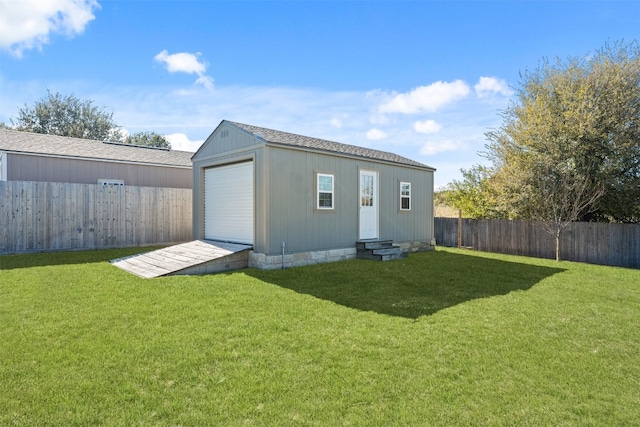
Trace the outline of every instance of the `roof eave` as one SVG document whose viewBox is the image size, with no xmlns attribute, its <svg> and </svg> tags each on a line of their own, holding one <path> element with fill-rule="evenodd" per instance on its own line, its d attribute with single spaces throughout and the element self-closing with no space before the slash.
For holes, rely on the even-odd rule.
<svg viewBox="0 0 640 427">
<path fill-rule="evenodd" d="M 176 168 L 191 169 L 192 165 L 184 165 L 172 163 L 163 163 L 116 159 L 112 159 L 97 157 L 88 157 L 59 154 L 54 154 L 38 152 L 25 151 L 21 151 L 13 149 L 0 149 L 0 151 L 11 154 L 39 157 L 44 157 L 79 160 L 92 161 L 96 161 L 110 163 L 133 164 L 150 166 L 169 167 Z"/>
<path fill-rule="evenodd" d="M 365 156 L 360 156 L 355 154 L 343 153 L 331 150 L 293 145 L 290 144 L 264 140 L 263 138 L 259 138 L 268 146 L 277 146 L 275 147 L 301 151 L 319 153 L 341 157 L 362 160 L 373 162 L 422 170 L 434 172 L 436 171 L 436 169 L 427 165 L 422 166 L 405 163 L 397 162 Z"/>
</svg>

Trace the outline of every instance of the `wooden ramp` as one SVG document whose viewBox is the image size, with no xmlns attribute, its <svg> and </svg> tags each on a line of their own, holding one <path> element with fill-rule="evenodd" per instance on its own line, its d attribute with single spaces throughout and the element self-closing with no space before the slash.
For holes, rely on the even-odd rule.
<svg viewBox="0 0 640 427">
<path fill-rule="evenodd" d="M 144 278 L 151 278 L 168 275 L 203 274 L 221 272 L 248 267 L 248 255 L 253 246 L 247 245 L 213 241 L 198 240 L 110 261 L 115 266 Z"/>
</svg>

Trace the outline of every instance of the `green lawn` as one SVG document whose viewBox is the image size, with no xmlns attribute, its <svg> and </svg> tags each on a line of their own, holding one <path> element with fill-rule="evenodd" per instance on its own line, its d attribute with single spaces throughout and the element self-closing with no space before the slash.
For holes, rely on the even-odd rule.
<svg viewBox="0 0 640 427">
<path fill-rule="evenodd" d="M 163 426 L 242 425 L 379 426 L 449 425 L 538 426 L 640 425 L 640 270 L 634 270 L 447 249 L 411 255 L 408 259 L 383 263 L 358 260 L 277 271 L 245 270 L 228 274 L 144 280 L 113 267 L 106 261 L 135 252 L 129 249 L 0 257 L 0 425 Z"/>
</svg>

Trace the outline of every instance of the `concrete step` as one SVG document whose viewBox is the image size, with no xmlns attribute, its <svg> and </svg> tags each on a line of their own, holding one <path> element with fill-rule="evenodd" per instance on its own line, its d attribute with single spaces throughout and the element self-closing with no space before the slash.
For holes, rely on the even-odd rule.
<svg viewBox="0 0 640 427">
<path fill-rule="evenodd" d="M 392 240 L 374 239 L 370 240 L 365 240 L 356 242 L 357 251 L 356 258 L 361 259 L 384 261 L 407 258 L 408 253 L 404 251 L 397 245 L 393 244 Z"/>
<path fill-rule="evenodd" d="M 383 255 L 382 257 L 382 261 L 387 261 L 391 260 L 404 259 L 408 258 L 408 252 L 401 251 L 395 254 Z"/>
<path fill-rule="evenodd" d="M 403 251 L 396 251 L 392 253 L 378 254 L 371 252 L 357 252 L 356 257 L 358 259 L 362 259 L 380 261 L 386 261 L 399 259 L 403 259 L 408 257 L 408 253 Z"/>
<path fill-rule="evenodd" d="M 361 240 L 356 242 L 356 247 L 358 250 L 369 249 L 378 249 L 392 246 L 393 240 L 377 239 L 371 239 L 369 240 Z"/>
<path fill-rule="evenodd" d="M 401 253 L 402 251 L 399 246 L 395 246 L 393 247 L 384 248 L 378 249 L 372 249 L 372 253 L 376 255 L 390 255 L 398 253 Z"/>
</svg>

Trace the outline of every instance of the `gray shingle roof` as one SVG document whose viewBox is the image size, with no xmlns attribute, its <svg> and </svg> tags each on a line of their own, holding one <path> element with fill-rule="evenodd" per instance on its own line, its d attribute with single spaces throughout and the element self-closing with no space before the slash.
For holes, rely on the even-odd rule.
<svg viewBox="0 0 640 427">
<path fill-rule="evenodd" d="M 192 167 L 191 159 L 192 152 L 156 149 L 145 147 L 108 143 L 94 140 L 74 138 L 18 131 L 6 129 L 0 129 L 0 150 L 5 151 L 53 156 L 59 156 L 98 160 L 120 161 L 134 163 L 170 166 L 175 167 Z"/>
<path fill-rule="evenodd" d="M 305 136 L 235 122 L 227 121 L 227 122 L 252 134 L 258 138 L 270 143 L 316 150 L 369 159 L 393 163 L 426 169 L 435 170 L 434 168 L 419 162 L 388 152 L 351 145 Z"/>
</svg>

